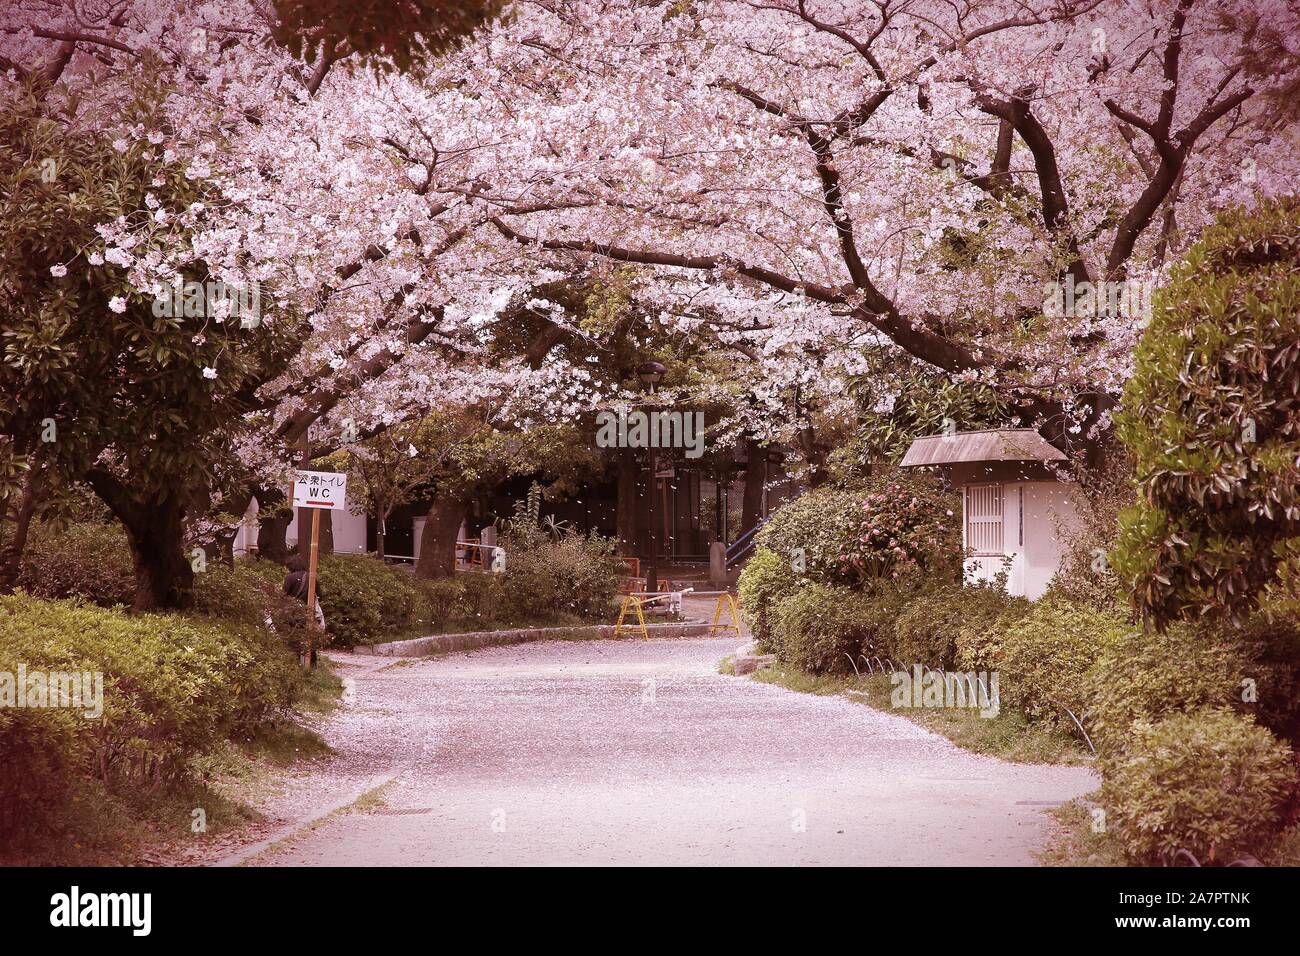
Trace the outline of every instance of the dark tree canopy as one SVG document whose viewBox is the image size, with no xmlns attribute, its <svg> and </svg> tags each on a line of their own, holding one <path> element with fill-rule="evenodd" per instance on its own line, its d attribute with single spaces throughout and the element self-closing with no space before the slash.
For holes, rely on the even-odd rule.
<svg viewBox="0 0 1300 956">
<path fill-rule="evenodd" d="M 390 66 L 404 72 L 417 68 L 426 58 L 440 56 L 500 11 L 502 0 L 274 0 L 279 21 L 274 36 L 296 56 L 314 61 L 321 54 L 332 61 L 353 54 L 382 70 Z"/>
</svg>

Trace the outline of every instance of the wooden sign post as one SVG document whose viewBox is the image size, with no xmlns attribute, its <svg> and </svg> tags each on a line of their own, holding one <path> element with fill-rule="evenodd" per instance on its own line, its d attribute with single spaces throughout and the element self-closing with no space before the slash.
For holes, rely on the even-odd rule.
<svg viewBox="0 0 1300 956">
<path fill-rule="evenodd" d="M 308 575 L 307 606 L 311 617 L 307 650 L 307 663 L 311 666 L 313 649 L 315 645 L 314 632 L 318 628 L 317 605 L 317 585 L 319 542 L 320 512 L 325 509 L 342 510 L 346 502 L 346 473 L 300 471 L 295 475 L 293 501 L 294 507 L 311 509 L 312 515 Z M 300 527 L 299 531 L 300 553 L 303 531 Z"/>
</svg>

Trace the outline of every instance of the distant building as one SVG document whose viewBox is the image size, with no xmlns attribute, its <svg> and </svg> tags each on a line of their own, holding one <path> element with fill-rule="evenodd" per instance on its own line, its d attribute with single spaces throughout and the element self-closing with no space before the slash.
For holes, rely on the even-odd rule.
<svg viewBox="0 0 1300 956">
<path fill-rule="evenodd" d="M 989 581 L 1005 570 L 1008 593 L 1033 599 L 1041 597 L 1062 562 L 1062 532 L 1078 526 L 1077 487 L 1061 478 L 1055 464 L 1067 461 L 1066 456 L 1033 429 L 1002 429 L 963 432 L 923 437 L 911 443 L 901 466 L 934 468 L 962 491 L 962 543 L 967 556 L 964 567 L 967 582 Z"/>
</svg>

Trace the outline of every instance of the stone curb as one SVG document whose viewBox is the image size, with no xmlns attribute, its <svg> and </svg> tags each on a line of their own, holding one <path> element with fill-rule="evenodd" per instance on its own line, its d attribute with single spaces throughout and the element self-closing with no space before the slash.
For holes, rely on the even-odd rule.
<svg viewBox="0 0 1300 956">
<path fill-rule="evenodd" d="M 500 630 L 437 635 L 373 645 L 360 645 L 353 649 L 355 654 L 394 657 L 421 657 L 493 646 L 509 645 L 543 640 L 560 636 L 596 640 L 613 638 L 614 625 L 582 626 Z M 647 624 L 647 631 L 651 637 L 676 638 L 708 636 L 710 628 L 708 623 Z M 639 627 L 624 624 L 623 638 L 638 638 Z"/>
</svg>

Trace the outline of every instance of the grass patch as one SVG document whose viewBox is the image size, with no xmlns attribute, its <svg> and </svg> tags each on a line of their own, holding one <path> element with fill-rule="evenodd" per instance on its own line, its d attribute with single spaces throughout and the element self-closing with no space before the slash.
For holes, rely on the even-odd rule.
<svg viewBox="0 0 1300 956">
<path fill-rule="evenodd" d="M 0 852 L 0 862 L 9 866 L 110 866 L 153 862 L 154 855 L 182 841 L 216 835 L 259 819 L 261 815 L 242 802 L 232 798 L 208 781 L 196 778 L 166 788 L 120 787 L 110 791 L 100 781 L 86 778 L 75 780 L 53 831 L 30 836 Z M 201 824 L 205 829 L 196 833 L 194 827 Z"/>
<path fill-rule="evenodd" d="M 1117 840 L 1105 832 L 1094 832 L 1093 805 L 1081 797 L 1046 811 L 1057 824 L 1044 847 L 1036 855 L 1039 863 L 1049 866 L 1090 867 L 1109 866 L 1125 866 L 1126 862 Z"/>
<path fill-rule="evenodd" d="M 891 706 L 892 685 L 888 675 L 855 675 L 813 674 L 780 661 L 776 665 L 754 672 L 753 679 L 803 693 L 843 696 L 876 709 L 900 716 L 943 736 L 965 749 L 1019 763 L 1084 764 L 1092 759 L 1081 744 L 1062 731 L 1029 721 L 1013 708 L 1003 707 L 996 716 L 984 718 L 974 708 L 895 708 Z"/>
<path fill-rule="evenodd" d="M 735 655 L 726 655 L 719 663 L 718 668 L 718 672 L 723 675 L 731 676 L 735 676 Z"/>
<path fill-rule="evenodd" d="M 323 656 L 319 656 L 317 666 L 308 673 L 298 704 L 300 710 L 307 713 L 324 714 L 333 710 L 341 698 L 343 691 L 343 683 L 336 673 L 332 663 Z"/>
<path fill-rule="evenodd" d="M 396 781 L 391 781 L 372 788 L 361 794 L 358 798 L 340 812 L 347 813 L 366 813 L 386 805 L 386 796 Z"/>
</svg>

